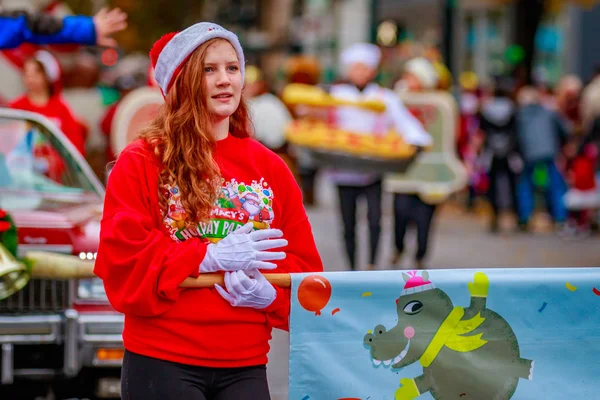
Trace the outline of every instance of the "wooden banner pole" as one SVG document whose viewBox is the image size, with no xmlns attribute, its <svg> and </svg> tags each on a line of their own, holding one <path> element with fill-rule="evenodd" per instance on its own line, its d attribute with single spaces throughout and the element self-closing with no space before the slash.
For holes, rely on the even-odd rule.
<svg viewBox="0 0 600 400">
<path fill-rule="evenodd" d="M 215 283 L 224 286 L 224 274 L 211 273 L 209 274 L 200 274 L 198 278 L 186 278 L 184 282 L 179 287 L 192 288 L 213 287 Z M 288 273 L 266 273 L 263 274 L 268 281 L 274 285 L 285 288 L 291 287 L 291 275 Z"/>
</svg>

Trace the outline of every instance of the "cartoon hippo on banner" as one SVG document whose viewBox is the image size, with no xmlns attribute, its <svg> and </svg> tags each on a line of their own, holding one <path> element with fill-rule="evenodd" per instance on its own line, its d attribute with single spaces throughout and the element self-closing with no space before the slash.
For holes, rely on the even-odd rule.
<svg viewBox="0 0 600 400">
<path fill-rule="evenodd" d="M 395 393 L 395 400 L 409 400 L 429 391 L 436 400 L 448 399 L 477 400 L 510 399 L 516 390 L 519 379 L 532 379 L 534 362 L 521 358 L 517 338 L 508 323 L 498 314 L 486 308 L 489 283 L 487 276 L 481 272 L 475 273 L 474 282 L 468 284 L 471 300 L 469 308 L 454 306 L 448 295 L 430 282 L 428 273 L 424 271 L 420 277 L 414 272 L 402 274 L 406 283 L 397 303 L 398 324 L 389 330 L 380 324 L 364 337 L 364 343 L 369 349 L 375 366 L 402 368 L 418 361 L 423 367 L 423 374 L 413 379 L 407 378 L 400 379 L 401 386 Z"/>
</svg>

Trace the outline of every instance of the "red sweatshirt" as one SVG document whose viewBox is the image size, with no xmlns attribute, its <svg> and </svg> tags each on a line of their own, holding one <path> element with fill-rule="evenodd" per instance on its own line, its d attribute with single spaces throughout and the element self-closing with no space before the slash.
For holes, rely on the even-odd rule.
<svg viewBox="0 0 600 400">
<path fill-rule="evenodd" d="M 167 188 L 170 197 L 168 214 L 163 217 L 158 205 L 158 178 L 160 166 L 152 151 L 143 141 L 137 140 L 124 149 L 111 172 L 107 187 L 95 273 L 103 280 L 108 298 L 115 309 L 125 314 L 124 347 L 132 352 L 180 363 L 212 367 L 240 367 L 266 363 L 272 327 L 288 330 L 288 320 L 290 309 L 290 289 L 277 288 L 276 300 L 264 310 L 231 306 L 212 288 L 178 288 L 179 284 L 187 277 L 196 277 L 208 243 L 217 241 L 250 220 L 259 228 L 271 227 L 281 229 L 289 243 L 285 250 L 287 258 L 277 262 L 278 267 L 274 272 L 316 272 L 324 270 L 315 244 L 310 224 L 303 206 L 301 192 L 291 173 L 281 158 L 253 139 L 240 139 L 231 136 L 217 143 L 214 156 L 224 178 L 221 195 L 213 210 L 211 222 L 201 225 L 194 231 L 183 229 L 178 187 Z"/>
<path fill-rule="evenodd" d="M 596 161 L 592 158 L 585 155 L 578 155 L 573 162 L 571 169 L 571 173 L 573 177 L 572 187 L 578 190 L 596 190 Z"/>
<path fill-rule="evenodd" d="M 34 112 L 43 115 L 55 124 L 75 146 L 81 154 L 85 156 L 85 130 L 83 126 L 74 116 L 67 104 L 58 94 L 50 97 L 49 102 L 43 106 L 39 106 L 32 103 L 26 96 L 22 96 L 11 102 L 9 107 Z"/>
</svg>

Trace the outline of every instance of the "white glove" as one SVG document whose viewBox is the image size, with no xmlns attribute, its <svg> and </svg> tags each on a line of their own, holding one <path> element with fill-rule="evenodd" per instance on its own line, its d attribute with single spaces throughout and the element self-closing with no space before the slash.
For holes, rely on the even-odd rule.
<svg viewBox="0 0 600 400">
<path fill-rule="evenodd" d="M 220 295 L 233 306 L 242 307 L 251 307 L 257 309 L 262 309 L 268 306 L 275 300 L 276 294 L 276 290 L 270 282 L 257 270 L 252 270 L 247 272 L 243 271 L 230 272 L 226 272 L 224 278 L 227 291 L 217 284 L 215 284 L 215 288 Z"/>
<path fill-rule="evenodd" d="M 250 222 L 233 232 L 217 243 L 212 243 L 208 245 L 205 257 L 200 265 L 200 273 L 208 273 L 222 271 L 234 271 L 256 269 L 266 269 L 271 270 L 277 267 L 274 263 L 264 261 L 273 260 L 281 260 L 286 258 L 286 252 L 271 252 L 266 250 L 287 246 L 288 242 L 284 239 L 280 239 L 270 240 L 273 238 L 279 238 L 283 236 L 283 231 L 276 229 L 269 229 L 253 231 L 253 224 Z"/>
</svg>

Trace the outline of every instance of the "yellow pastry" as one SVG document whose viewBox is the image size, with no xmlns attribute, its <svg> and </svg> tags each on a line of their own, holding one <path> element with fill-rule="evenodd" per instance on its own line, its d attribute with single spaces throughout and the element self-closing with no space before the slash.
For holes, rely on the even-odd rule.
<svg viewBox="0 0 600 400">
<path fill-rule="evenodd" d="M 407 158 L 414 154 L 415 148 L 403 141 L 402 137 L 392 130 L 380 136 L 360 134 L 338 129 L 326 121 L 318 120 L 301 119 L 291 123 L 286 132 L 286 137 L 291 143 L 305 147 L 327 151 L 344 153 L 356 156 L 367 156 L 389 160 Z"/>
</svg>

